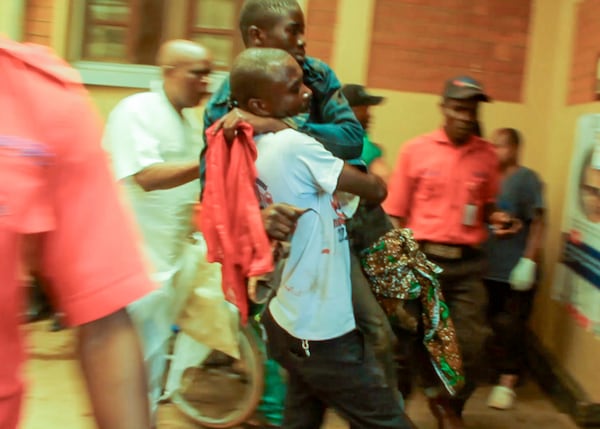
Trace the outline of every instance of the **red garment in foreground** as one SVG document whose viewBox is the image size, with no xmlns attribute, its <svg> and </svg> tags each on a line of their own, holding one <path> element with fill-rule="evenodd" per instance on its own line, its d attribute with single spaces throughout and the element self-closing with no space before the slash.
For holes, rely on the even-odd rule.
<svg viewBox="0 0 600 429">
<path fill-rule="evenodd" d="M 25 299 L 20 269 L 25 245 L 31 234 L 39 238 L 40 260 L 36 259 L 50 288 L 53 304 L 65 314 L 68 325 L 83 325 L 110 315 L 153 290 L 136 243 L 138 238 L 118 196 L 118 190 L 101 146 L 102 123 L 78 78 L 78 73 L 46 48 L 19 44 L 0 36 L 0 168 L 0 429 L 14 429 L 18 427 L 23 389 L 23 366 L 25 355 L 21 325 Z"/>
<path fill-rule="evenodd" d="M 222 264 L 222 285 L 225 297 L 239 309 L 243 323 L 246 323 L 248 312 L 247 278 L 268 273 L 274 269 L 270 243 L 263 224 L 255 188 L 257 175 L 255 165 L 257 150 L 253 137 L 253 128 L 248 124 L 242 124 L 233 143 L 228 145 L 221 131 L 213 136 L 214 125 L 205 131 L 207 136 L 206 167 L 206 179 L 203 192 L 200 228 L 208 245 L 207 260 L 211 262 L 218 262 Z"/>
</svg>

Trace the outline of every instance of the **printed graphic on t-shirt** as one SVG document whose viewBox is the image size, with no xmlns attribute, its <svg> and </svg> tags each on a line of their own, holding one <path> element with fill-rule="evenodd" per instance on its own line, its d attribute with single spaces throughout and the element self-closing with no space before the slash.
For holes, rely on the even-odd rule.
<svg viewBox="0 0 600 429">
<path fill-rule="evenodd" d="M 261 209 L 265 208 L 273 203 L 273 199 L 271 194 L 268 190 L 268 186 L 258 178 L 256 180 L 256 187 L 257 195 Z"/>
<path fill-rule="evenodd" d="M 346 221 L 346 217 L 343 212 L 341 205 L 339 201 L 334 194 L 331 199 L 331 206 L 337 216 L 333 221 L 333 225 L 336 232 L 336 236 L 339 243 L 348 239 L 348 237 L 345 225 Z"/>
</svg>

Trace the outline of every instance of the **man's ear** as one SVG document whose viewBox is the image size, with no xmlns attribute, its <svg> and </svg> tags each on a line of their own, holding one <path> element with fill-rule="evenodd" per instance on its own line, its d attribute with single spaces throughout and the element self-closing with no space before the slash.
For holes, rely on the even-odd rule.
<svg viewBox="0 0 600 429">
<path fill-rule="evenodd" d="M 171 75 L 174 72 L 175 68 L 174 66 L 170 65 L 165 65 L 161 66 L 161 73 L 163 77 L 164 78 Z"/>
<path fill-rule="evenodd" d="M 247 38 L 249 47 L 259 47 L 263 46 L 265 37 L 264 31 L 255 25 L 251 25 L 247 31 Z"/>
<path fill-rule="evenodd" d="M 247 105 L 250 112 L 251 113 L 258 116 L 265 117 L 270 116 L 271 113 L 269 109 L 268 103 L 263 100 L 259 98 L 252 98 L 248 101 Z"/>
</svg>

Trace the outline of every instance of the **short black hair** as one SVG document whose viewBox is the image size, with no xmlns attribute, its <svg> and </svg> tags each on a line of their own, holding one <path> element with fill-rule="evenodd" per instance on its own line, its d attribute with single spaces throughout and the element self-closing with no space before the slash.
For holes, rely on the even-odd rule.
<svg viewBox="0 0 600 429">
<path fill-rule="evenodd" d="M 241 8 L 239 20 L 239 26 L 243 41 L 246 46 L 248 45 L 248 29 L 253 25 L 263 29 L 270 29 L 277 21 L 283 15 L 293 8 L 299 8 L 299 3 L 295 0 L 246 0 Z"/>
<path fill-rule="evenodd" d="M 519 131 L 513 128 L 503 128 L 499 130 L 497 132 L 508 135 L 510 143 L 514 146 L 518 148 L 521 144 L 522 140 L 521 135 Z"/>
</svg>

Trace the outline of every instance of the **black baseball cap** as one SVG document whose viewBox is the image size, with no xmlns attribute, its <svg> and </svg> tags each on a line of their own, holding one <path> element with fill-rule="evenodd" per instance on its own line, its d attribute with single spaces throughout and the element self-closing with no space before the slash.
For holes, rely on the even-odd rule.
<svg viewBox="0 0 600 429">
<path fill-rule="evenodd" d="M 342 87 L 341 91 L 345 97 L 348 101 L 351 107 L 358 106 L 368 106 L 377 105 L 384 101 L 384 97 L 380 96 L 376 96 L 368 93 L 363 85 L 355 84 L 347 84 Z"/>
<path fill-rule="evenodd" d="M 474 98 L 484 102 L 490 102 L 491 98 L 485 93 L 481 84 L 474 79 L 468 76 L 460 76 L 447 80 L 446 82 L 443 94 L 443 98 L 458 99 L 469 99 Z"/>
</svg>

